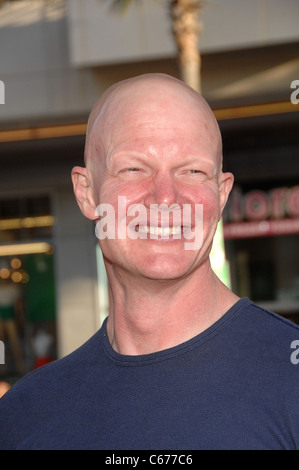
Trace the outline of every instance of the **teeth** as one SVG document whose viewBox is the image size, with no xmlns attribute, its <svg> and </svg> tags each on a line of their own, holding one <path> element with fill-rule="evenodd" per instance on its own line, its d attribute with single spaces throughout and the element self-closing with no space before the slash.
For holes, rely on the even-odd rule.
<svg viewBox="0 0 299 470">
<path fill-rule="evenodd" d="M 182 233 L 182 229 L 181 226 L 169 227 L 159 227 L 143 226 L 139 226 L 138 229 L 139 232 L 153 234 L 151 235 L 164 236 L 177 235 Z"/>
</svg>

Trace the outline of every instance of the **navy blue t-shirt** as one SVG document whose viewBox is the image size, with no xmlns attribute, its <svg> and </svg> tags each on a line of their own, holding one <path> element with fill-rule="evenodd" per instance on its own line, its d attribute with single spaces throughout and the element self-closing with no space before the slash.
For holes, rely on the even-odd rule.
<svg viewBox="0 0 299 470">
<path fill-rule="evenodd" d="M 86 343 L 68 356 L 34 371 L 18 382 L 0 401 L 0 449 L 80 449 L 137 450 L 250 449 L 299 449 L 299 355 L 293 347 L 299 339 L 299 327 L 277 315 L 260 308 L 247 299 L 240 299 L 229 311 L 210 327 L 192 339 L 175 347 L 148 355 L 128 356 L 116 353 L 108 341 L 105 322 L 100 330 Z"/>
</svg>

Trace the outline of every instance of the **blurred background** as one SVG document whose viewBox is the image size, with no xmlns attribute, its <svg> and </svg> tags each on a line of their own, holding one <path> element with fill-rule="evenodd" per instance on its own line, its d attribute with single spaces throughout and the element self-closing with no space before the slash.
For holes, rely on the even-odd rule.
<svg viewBox="0 0 299 470">
<path fill-rule="evenodd" d="M 33 369 L 71 352 L 89 338 L 100 326 L 107 313 L 107 281 L 93 223 L 83 218 L 73 196 L 70 175 L 73 165 L 82 165 L 87 117 L 93 104 L 108 86 L 122 79 L 148 72 L 164 72 L 183 79 L 202 92 L 214 111 L 223 135 L 224 167 L 235 174 L 235 186 L 224 214 L 218 250 L 224 249 L 227 264 L 226 280 L 238 295 L 245 296 L 299 324 L 299 82 L 299 0 L 210 0 L 202 1 L 134 0 L 130 2 L 115 2 L 108 0 L 0 0 L 0 338 L 5 346 L 5 364 L 0 364 L 0 379 L 12 383 Z M 126 8 L 112 8 L 114 3 L 127 3 Z"/>
</svg>

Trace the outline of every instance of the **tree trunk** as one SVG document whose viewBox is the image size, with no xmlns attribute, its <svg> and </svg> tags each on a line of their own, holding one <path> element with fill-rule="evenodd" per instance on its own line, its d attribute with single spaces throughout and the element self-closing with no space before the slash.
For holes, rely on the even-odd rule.
<svg viewBox="0 0 299 470">
<path fill-rule="evenodd" d="M 199 17 L 200 10 L 202 6 L 202 1 L 198 0 L 172 0 L 170 3 L 171 11 L 171 15 L 173 26 L 173 33 L 176 40 L 178 51 L 178 56 L 181 75 L 181 79 L 190 86 L 200 93 L 201 91 L 201 82 L 200 78 L 201 60 L 198 45 L 198 39 L 201 28 Z"/>
</svg>

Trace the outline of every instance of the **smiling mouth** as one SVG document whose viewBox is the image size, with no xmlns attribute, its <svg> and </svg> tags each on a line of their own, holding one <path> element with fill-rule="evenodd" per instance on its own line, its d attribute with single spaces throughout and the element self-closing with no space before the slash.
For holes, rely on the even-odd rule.
<svg viewBox="0 0 299 470">
<path fill-rule="evenodd" d="M 189 228 L 187 227 L 178 226 L 168 227 L 163 227 L 147 225 L 136 225 L 135 230 L 136 232 L 143 233 L 155 236 L 162 237 L 169 237 L 175 235 L 180 236 Z"/>
</svg>

